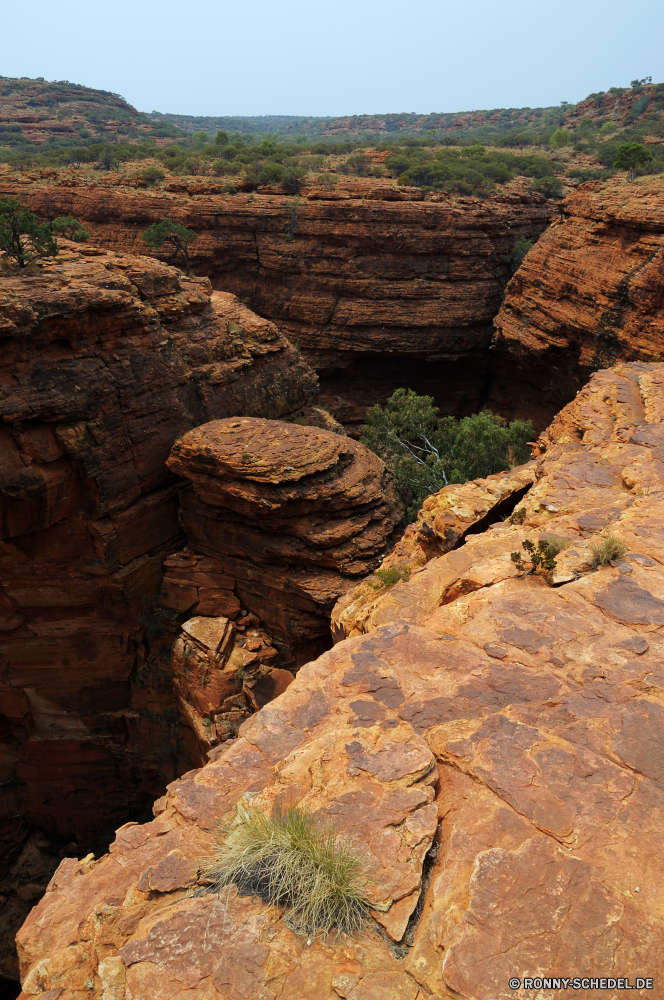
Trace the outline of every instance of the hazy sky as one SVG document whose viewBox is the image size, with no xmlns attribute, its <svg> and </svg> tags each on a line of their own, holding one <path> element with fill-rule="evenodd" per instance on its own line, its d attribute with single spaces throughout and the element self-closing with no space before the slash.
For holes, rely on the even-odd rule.
<svg viewBox="0 0 664 1000">
<path fill-rule="evenodd" d="M 1 18 L 5 39 L 1 75 L 64 79 L 119 93 L 140 110 L 209 115 L 333 115 L 390 112 L 428 112 L 547 105 L 578 101 L 593 92 L 649 75 L 657 82 L 664 80 L 664 3 L 660 0 L 526 0 L 399 0 L 308 0 L 187 0 L 114 0 L 113 4 L 90 0 L 31 0 L 30 4 L 6 4 Z"/>
</svg>

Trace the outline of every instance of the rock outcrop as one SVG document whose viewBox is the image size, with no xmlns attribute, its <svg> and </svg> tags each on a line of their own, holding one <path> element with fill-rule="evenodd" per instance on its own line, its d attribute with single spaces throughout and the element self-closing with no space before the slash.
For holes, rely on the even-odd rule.
<svg viewBox="0 0 664 1000">
<path fill-rule="evenodd" d="M 168 666 L 171 648 L 181 617 L 158 606 L 164 559 L 182 548 L 186 541 L 178 521 L 177 479 L 165 464 L 175 437 L 203 422 L 237 413 L 276 418 L 296 410 L 316 393 L 316 377 L 273 324 L 254 315 L 229 293 L 212 293 L 207 278 L 187 280 L 179 271 L 155 260 L 64 244 L 59 257 L 33 272 L 0 271 L 0 562 L 0 708 L 3 799 L 0 847 L 10 877 L 0 885 L 0 894 L 12 897 L 0 912 L 0 922 L 18 923 L 39 893 L 44 866 L 57 864 L 58 854 L 90 849 L 126 817 L 140 814 L 173 776 L 202 759 L 195 736 L 180 720 Z M 28 836 L 30 825 L 46 831 L 53 855 Z M 9 954 L 3 952 L 1 974 L 11 974 Z M 8 949 L 13 939 L 0 928 Z"/>
<path fill-rule="evenodd" d="M 496 367 L 506 387 L 511 385 L 514 392 L 520 391 L 522 372 L 518 366 L 537 371 L 545 400 L 563 395 L 570 399 L 594 370 L 625 360 L 657 361 L 664 357 L 664 301 L 662 293 L 662 269 L 664 265 L 664 190 L 661 177 L 641 177 L 631 185 L 618 178 L 604 184 L 589 182 L 578 189 L 561 207 L 561 216 L 531 250 L 507 288 L 503 304 L 496 318 Z"/>
<path fill-rule="evenodd" d="M 107 857 L 64 861 L 19 934 L 24 999 L 45 995 L 68 1000 L 84 995 L 126 1000 L 147 996 L 240 1000 L 336 1000 L 422 1000 L 433 995 L 508 1000 L 510 977 L 653 977 L 663 977 L 662 817 L 664 568 L 663 501 L 664 364 L 626 364 L 596 374 L 541 438 L 534 462 L 508 476 L 445 489 L 430 501 L 399 557 L 412 574 L 381 594 L 369 614 L 353 618 L 348 598 L 337 618 L 351 636 L 302 669 L 284 693 L 243 724 L 239 738 L 211 751 L 209 764 L 175 782 L 155 805 L 153 822 L 120 829 Z M 258 898 L 212 895 L 196 874 L 217 822 L 230 817 L 244 794 L 265 810 L 297 802 L 364 846 L 371 863 L 373 920 L 354 941 L 304 940 Z M 523 541 L 555 536 L 570 542 L 551 571 L 525 572 L 509 556 Z M 624 555 L 593 571 L 592 547 L 610 533 L 624 543 Z M 495 509 L 500 501 L 515 508 L 504 522 Z M 611 986 L 591 995 L 616 996 Z"/>
<path fill-rule="evenodd" d="M 213 421 L 188 432 L 175 443 L 168 464 L 177 475 L 191 481 L 191 487 L 180 491 L 181 522 L 193 551 L 208 558 L 195 571 L 218 573 L 207 580 L 208 587 L 181 587 L 172 599 L 204 614 L 212 601 L 231 609 L 232 598 L 262 620 L 274 638 L 284 666 L 297 667 L 321 653 L 329 644 L 329 621 L 332 607 L 358 576 L 364 576 L 381 563 L 404 512 L 391 477 L 381 459 L 363 445 L 343 435 L 316 427 L 245 417 Z M 169 588 L 176 582 L 168 576 Z"/>
<path fill-rule="evenodd" d="M 51 178 L 35 175 L 0 177 L 0 194 L 18 196 L 44 219 L 67 214 L 84 221 L 95 243 L 121 252 L 144 252 L 141 234 L 150 223 L 167 217 L 193 228 L 199 236 L 191 250 L 194 273 L 208 276 L 214 288 L 233 292 L 250 308 L 274 321 L 296 343 L 321 379 L 321 400 L 349 430 L 361 426 L 367 406 L 384 400 L 403 384 L 434 397 L 444 413 L 464 415 L 478 409 L 487 398 L 502 414 L 536 419 L 540 431 L 570 396 L 543 395 L 550 372 L 538 373 L 533 382 L 526 360 L 520 359 L 520 392 L 505 384 L 502 367 L 495 378 L 490 352 L 492 325 L 511 271 L 508 258 L 518 238 L 537 240 L 557 208 L 529 188 L 529 180 L 517 179 L 486 199 L 459 197 L 423 201 L 420 189 L 401 189 L 387 181 L 338 177 L 333 187 L 311 183 L 302 197 L 256 194 L 223 195 L 224 183 L 206 178 L 183 178 L 168 182 L 164 190 L 137 191 L 135 179 L 119 176 L 93 180 L 65 171 Z"/>
</svg>

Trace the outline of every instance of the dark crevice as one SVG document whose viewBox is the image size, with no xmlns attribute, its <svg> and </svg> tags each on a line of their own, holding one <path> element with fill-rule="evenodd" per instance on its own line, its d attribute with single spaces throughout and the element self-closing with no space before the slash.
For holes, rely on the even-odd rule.
<svg viewBox="0 0 664 1000">
<path fill-rule="evenodd" d="M 423 861 L 421 887 L 416 907 L 410 917 L 405 931 L 401 941 L 392 946 L 392 950 L 397 958 L 402 958 L 407 955 L 414 942 L 414 935 L 421 919 L 427 892 L 433 877 L 434 866 L 438 859 L 440 851 L 440 845 L 435 836 L 432 844 Z"/>
<path fill-rule="evenodd" d="M 463 544 L 469 535 L 484 533 L 494 524 L 504 520 L 513 513 L 519 503 L 535 483 L 529 483 L 503 498 L 484 515 L 465 530 L 454 545 L 454 549 L 458 549 Z"/>
</svg>

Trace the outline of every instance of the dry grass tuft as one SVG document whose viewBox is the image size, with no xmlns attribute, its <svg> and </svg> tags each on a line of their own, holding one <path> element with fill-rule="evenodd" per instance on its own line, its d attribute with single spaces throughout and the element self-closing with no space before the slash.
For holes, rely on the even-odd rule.
<svg viewBox="0 0 664 1000">
<path fill-rule="evenodd" d="M 242 895 L 256 894 L 265 902 L 284 906 L 291 921 L 304 933 L 311 935 L 319 930 L 326 934 L 333 930 L 350 935 L 360 928 L 366 916 L 368 880 L 363 873 L 363 858 L 351 845 L 336 835 L 331 827 L 315 828 L 313 817 L 297 807 L 275 817 L 267 816 L 255 807 L 240 803 L 233 823 L 219 833 L 214 858 L 204 867 L 203 874 L 214 881 L 214 890 L 235 884 Z"/>
<path fill-rule="evenodd" d="M 614 535 L 609 534 L 599 541 L 591 545 L 592 558 L 591 563 L 593 569 L 610 564 L 612 560 L 621 558 L 627 553 L 628 547 Z"/>
</svg>

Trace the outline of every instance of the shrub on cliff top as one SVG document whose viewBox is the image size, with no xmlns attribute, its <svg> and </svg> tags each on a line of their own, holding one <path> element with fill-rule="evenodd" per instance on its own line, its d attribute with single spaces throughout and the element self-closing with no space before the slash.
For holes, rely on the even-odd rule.
<svg viewBox="0 0 664 1000">
<path fill-rule="evenodd" d="M 57 244 L 50 227 L 47 223 L 40 224 L 34 214 L 28 209 L 22 206 L 19 200 L 2 197 L 0 201 L 0 253 L 5 257 L 16 262 L 22 269 L 35 259 L 55 256 L 58 252 Z"/>
<path fill-rule="evenodd" d="M 628 180 L 632 181 L 638 168 L 647 166 L 653 161 L 653 156 L 652 152 L 639 142 L 627 142 L 618 146 L 615 160 L 613 165 L 616 169 L 628 171 Z"/>
<path fill-rule="evenodd" d="M 153 223 L 142 235 L 143 240 L 153 249 L 157 251 L 161 250 L 165 247 L 185 262 L 186 276 L 191 276 L 188 248 L 197 238 L 197 234 L 183 226 L 168 219 L 165 219 L 158 223 Z"/>
<path fill-rule="evenodd" d="M 423 499 L 449 484 L 464 482 L 508 469 L 530 459 L 530 450 L 527 444 L 533 433 L 532 422 L 516 421 L 510 423 L 486 410 L 461 419 L 440 416 L 431 396 L 418 396 L 413 390 L 401 388 L 394 392 L 384 407 L 377 405 L 368 409 L 362 442 L 382 458 L 395 475 L 399 490 L 408 508 L 408 520 L 415 520 Z"/>
<path fill-rule="evenodd" d="M 85 242 L 89 237 L 89 233 L 79 221 L 72 217 L 57 217 L 50 225 L 51 230 L 54 234 L 63 236 L 75 242 Z"/>
<path fill-rule="evenodd" d="M 318 827 L 312 816 L 297 807 L 273 816 L 267 816 L 256 807 L 240 803 L 233 823 L 218 833 L 215 854 L 202 873 L 214 882 L 214 890 L 235 884 L 242 895 L 255 894 L 265 902 L 285 907 L 292 922 L 304 933 L 312 936 L 318 930 L 327 933 L 333 930 L 349 934 L 359 929 L 366 915 L 368 882 L 362 871 L 362 858 L 349 843 L 336 835 L 331 827 Z"/>
<path fill-rule="evenodd" d="M 592 544 L 591 549 L 592 556 L 591 563 L 593 569 L 597 569 L 603 566 L 610 564 L 612 560 L 622 558 L 628 550 L 626 545 L 615 536 L 610 534 L 599 541 Z"/>
</svg>

